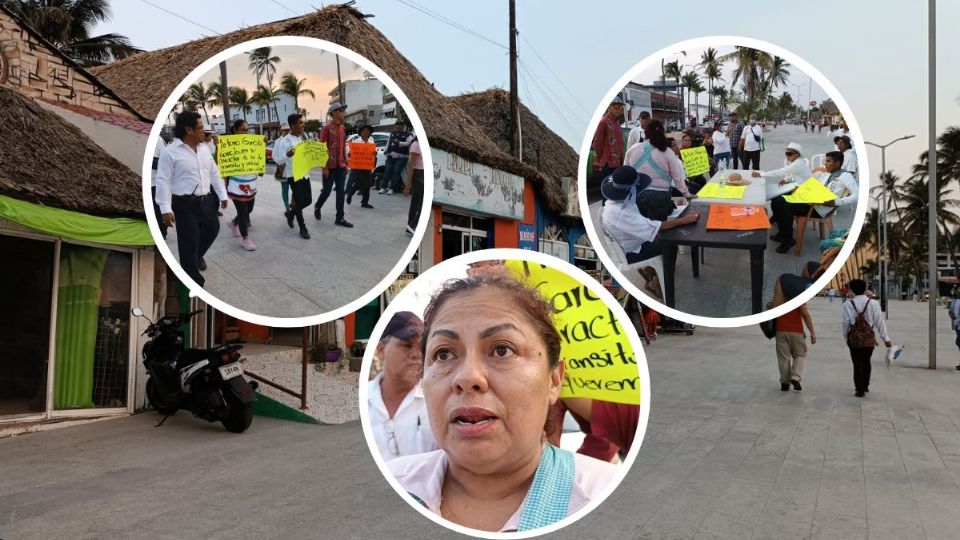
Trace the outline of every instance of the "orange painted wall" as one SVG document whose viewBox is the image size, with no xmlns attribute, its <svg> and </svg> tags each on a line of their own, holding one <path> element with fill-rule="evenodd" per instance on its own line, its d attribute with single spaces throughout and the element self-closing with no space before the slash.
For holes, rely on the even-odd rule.
<svg viewBox="0 0 960 540">
<path fill-rule="evenodd" d="M 355 335 L 356 317 L 355 313 L 350 313 L 344 317 L 345 327 L 345 343 L 348 348 L 355 340 Z"/>
<path fill-rule="evenodd" d="M 238 319 L 236 319 L 236 326 L 237 326 L 240 339 L 244 341 L 257 342 L 265 342 L 271 336 L 270 327 L 258 325 Z"/>
<path fill-rule="evenodd" d="M 438 206 L 432 206 L 433 216 L 433 221 L 434 225 L 432 233 L 434 236 L 434 264 L 439 264 L 442 260 L 442 250 L 443 246 L 442 237 L 442 209 Z"/>
</svg>

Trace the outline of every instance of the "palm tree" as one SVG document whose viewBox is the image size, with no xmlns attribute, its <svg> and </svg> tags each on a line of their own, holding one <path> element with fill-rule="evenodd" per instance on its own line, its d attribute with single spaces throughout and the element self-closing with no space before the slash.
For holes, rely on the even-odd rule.
<svg viewBox="0 0 960 540">
<path fill-rule="evenodd" d="M 769 83 L 772 91 L 778 87 L 787 85 L 789 80 L 790 72 L 787 68 L 791 65 L 781 57 L 775 55 L 766 69 L 766 79 Z"/>
<path fill-rule="evenodd" d="M 211 86 L 206 86 L 202 81 L 198 81 L 190 86 L 185 94 L 189 101 L 193 103 L 195 109 L 198 105 L 203 111 L 206 125 L 209 127 L 209 117 L 207 111 L 207 105 L 213 98 L 213 85 L 218 83 L 212 83 Z"/>
<path fill-rule="evenodd" d="M 261 78 L 266 78 L 267 82 L 267 88 L 273 89 L 273 79 L 277 70 L 277 66 L 282 60 L 277 56 L 272 56 L 272 47 L 260 47 L 248 53 L 248 59 L 249 61 L 248 68 L 255 74 L 258 90 L 261 86 Z M 279 119 L 275 104 L 274 102 L 274 112 Z M 269 109 L 268 111 L 268 122 L 269 120 Z M 273 94 L 275 97 L 276 91 Z M 270 104 L 267 104 L 268 108 Z"/>
<path fill-rule="evenodd" d="M 270 123 L 271 119 L 270 110 L 270 106 L 276 99 L 276 95 L 278 92 L 277 88 L 260 85 L 251 97 L 251 100 L 255 103 L 261 106 L 265 106 L 267 111 L 267 123 Z"/>
<path fill-rule="evenodd" d="M 681 75 L 681 80 L 686 89 L 687 95 L 685 111 L 685 118 L 690 116 L 689 113 L 689 107 L 692 103 L 692 99 L 690 98 L 691 92 L 694 86 L 699 84 L 699 77 L 696 72 L 691 71 Z"/>
<path fill-rule="evenodd" d="M 664 77 L 669 77 L 674 79 L 677 87 L 679 87 L 681 74 L 682 71 L 678 60 L 662 65 L 662 72 Z M 664 108 L 666 106 L 665 87 L 664 88 Z M 681 118 L 681 123 L 684 121 Z"/>
<path fill-rule="evenodd" d="M 904 203 L 902 211 L 904 231 L 909 239 L 918 276 L 920 276 L 921 266 L 919 260 L 927 252 L 928 213 L 927 209 L 928 187 L 928 179 L 926 175 L 926 151 L 921 156 L 921 162 L 913 166 L 914 173 L 903 186 L 896 191 L 894 197 Z M 948 187 L 949 181 L 943 177 L 938 177 L 936 186 L 937 198 L 935 212 L 938 232 L 943 235 L 950 258 L 953 262 L 956 275 L 960 275 L 960 265 L 954 255 L 953 244 L 950 240 L 951 232 L 949 227 L 960 227 L 960 215 L 956 212 L 960 207 L 960 202 L 952 197 L 953 190 Z"/>
<path fill-rule="evenodd" d="M 112 14 L 107 0 L 0 0 L 0 4 L 14 12 L 21 17 L 36 31 L 66 55 L 83 66 L 93 66 L 100 65 L 138 53 L 143 51 L 132 45 L 128 37 L 112 33 L 90 36 L 91 31 L 100 23 L 110 20 Z"/>
<path fill-rule="evenodd" d="M 707 90 L 706 89 L 699 80 L 696 80 L 690 88 L 694 93 L 695 105 L 697 124 L 700 125 L 699 106 L 699 94 Z"/>
<path fill-rule="evenodd" d="M 229 93 L 229 98 L 232 104 L 236 106 L 240 109 L 241 115 L 244 121 L 248 120 L 246 115 L 251 111 L 251 103 L 253 103 L 249 94 L 245 88 L 237 87 L 231 87 Z"/>
<path fill-rule="evenodd" d="M 294 98 L 295 110 L 299 111 L 299 96 L 308 96 L 312 99 L 315 99 L 315 94 L 312 90 L 305 88 L 306 78 L 299 79 L 291 72 L 287 72 L 282 77 L 280 81 L 280 92 L 284 93 Z"/>
<path fill-rule="evenodd" d="M 791 111 L 794 107 L 794 103 L 791 93 L 784 91 L 776 101 L 776 104 L 779 111 L 779 115 L 781 123 L 783 122 L 786 111 Z"/>
<path fill-rule="evenodd" d="M 720 119 L 722 120 L 726 106 L 727 106 L 729 98 L 729 92 L 727 88 L 722 86 L 719 86 L 713 89 L 713 96 L 717 99 Z"/>
<path fill-rule="evenodd" d="M 737 66 L 733 73 L 732 85 L 740 81 L 744 82 L 745 98 L 746 103 L 756 103 L 758 95 L 761 90 L 761 84 L 774 62 L 774 58 L 768 53 L 749 47 L 737 46 L 734 52 L 729 53 L 721 57 L 721 61 L 734 61 Z"/>
<path fill-rule="evenodd" d="M 708 110 L 711 115 L 713 114 L 713 105 L 714 95 L 713 80 L 722 80 L 722 66 L 723 62 L 718 55 L 718 51 L 711 47 L 702 53 L 700 65 L 704 66 L 704 74 L 708 80 Z"/>
</svg>

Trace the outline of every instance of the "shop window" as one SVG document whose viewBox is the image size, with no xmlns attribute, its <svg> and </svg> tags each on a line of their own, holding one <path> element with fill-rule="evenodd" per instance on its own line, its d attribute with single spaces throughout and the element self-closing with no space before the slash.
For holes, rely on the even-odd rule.
<svg viewBox="0 0 960 540">
<path fill-rule="evenodd" d="M 459 214 L 444 212 L 442 223 L 442 258 L 445 260 L 464 253 L 490 248 L 488 241 L 488 233 L 492 222 L 488 219 Z"/>
<path fill-rule="evenodd" d="M 554 256 L 564 261 L 569 261 L 569 242 L 562 228 L 555 224 L 551 224 L 546 226 L 540 236 L 539 247 L 539 251 L 546 254 Z"/>
<path fill-rule="evenodd" d="M 602 281 L 602 277 L 603 269 L 600 261 L 587 235 L 583 233 L 574 244 L 574 264 L 599 281 Z"/>
</svg>

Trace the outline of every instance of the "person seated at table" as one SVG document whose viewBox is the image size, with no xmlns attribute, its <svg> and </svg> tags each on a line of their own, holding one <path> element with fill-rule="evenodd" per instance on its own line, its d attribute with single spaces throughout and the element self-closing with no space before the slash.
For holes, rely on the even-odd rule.
<svg viewBox="0 0 960 540">
<path fill-rule="evenodd" d="M 685 180 L 685 183 L 689 191 L 694 194 L 698 193 L 701 188 L 709 181 L 709 177 L 704 173 L 698 175 L 690 176 L 688 175 Z M 688 131 L 683 134 L 680 145 L 680 150 L 692 148 L 696 146 L 693 139 L 694 135 L 691 131 Z M 677 196 L 682 195 L 679 191 L 675 193 L 671 190 L 672 195 Z"/>
<path fill-rule="evenodd" d="M 565 368 L 561 358 L 561 337 L 553 318 L 554 308 L 537 290 L 513 278 L 483 276 L 449 280 L 432 297 L 424 313 L 422 389 L 432 430 L 440 450 L 398 458 L 386 463 L 390 471 L 405 492 L 428 511 L 448 521 L 476 530 L 506 532 L 527 531 L 545 527 L 581 510 L 600 496 L 617 476 L 618 466 L 554 447 L 545 440 L 558 426 L 548 425 L 548 410 L 556 403 L 564 383 Z"/>
<path fill-rule="evenodd" d="M 802 156 L 802 148 L 800 144 L 792 142 L 784 149 L 785 156 L 784 167 L 762 173 L 754 171 L 750 174 L 754 177 L 763 177 L 767 180 L 779 180 L 779 185 L 784 185 L 795 181 L 798 185 L 814 176 L 810 169 L 808 160 Z"/>
<path fill-rule="evenodd" d="M 670 148 L 671 144 L 666 135 L 662 121 L 653 119 L 646 126 L 646 141 L 636 144 L 627 150 L 625 162 L 637 171 L 651 179 L 650 185 L 642 191 L 637 193 L 636 203 L 642 214 L 650 219 L 663 221 L 676 208 L 671 198 L 671 187 L 676 188 L 682 196 L 691 199 L 697 197 L 687 188 L 685 171 L 679 156 Z"/>
<path fill-rule="evenodd" d="M 773 215 L 773 221 L 778 224 L 779 232 L 775 235 L 771 236 L 771 240 L 781 242 L 776 251 L 780 253 L 785 253 L 796 244 L 793 228 L 794 216 L 809 216 L 813 218 L 823 218 L 836 207 L 853 205 L 857 203 L 859 190 L 857 182 L 850 173 L 842 169 L 844 157 L 842 153 L 837 151 L 833 151 L 826 154 L 825 161 L 825 168 L 829 175 L 819 180 L 838 198 L 818 205 L 813 205 L 805 203 L 789 203 L 781 195 L 771 200 L 771 207 Z"/>
<path fill-rule="evenodd" d="M 618 168 L 601 183 L 601 192 L 606 199 L 602 213 L 602 225 L 624 251 L 628 263 L 636 263 L 661 255 L 664 247 L 656 238 L 660 230 L 666 230 L 679 226 L 694 223 L 700 218 L 698 213 L 689 212 L 684 216 L 675 219 L 655 220 L 642 215 L 633 200 L 634 194 L 642 191 L 652 182 L 648 175 L 639 173 L 631 167 L 626 166 Z M 645 279 L 649 293 L 662 299 L 662 294 L 659 290 L 659 281 L 651 267 L 643 267 L 637 270 Z"/>
</svg>

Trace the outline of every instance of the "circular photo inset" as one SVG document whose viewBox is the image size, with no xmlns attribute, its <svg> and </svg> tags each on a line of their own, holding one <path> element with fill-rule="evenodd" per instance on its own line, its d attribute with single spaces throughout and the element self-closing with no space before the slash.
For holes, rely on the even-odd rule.
<svg viewBox="0 0 960 540">
<path fill-rule="evenodd" d="M 193 291 L 213 306 L 243 319 L 274 326 L 299 326 L 354 311 L 386 288 L 403 268 L 423 234 L 428 212 L 421 211 L 432 199 L 432 183 L 424 184 L 424 170 L 431 169 L 430 154 L 418 117 L 395 83 L 371 62 L 339 46 L 311 38 L 285 37 L 256 40 L 233 47 L 207 60 L 178 85 L 159 114 L 144 163 L 145 176 L 152 180 L 144 189 L 152 231 L 168 264 Z"/>
<path fill-rule="evenodd" d="M 641 61 L 614 85 L 596 112 L 582 147 L 579 192 L 586 230 L 603 263 L 630 292 L 674 319 L 713 326 L 739 326 L 781 315 L 796 308 L 829 283 L 851 251 L 864 219 L 869 176 L 865 150 L 857 123 L 842 97 L 823 75 L 794 54 L 770 44 L 745 38 L 719 37 L 692 40 L 671 46 Z"/>
<path fill-rule="evenodd" d="M 649 410 L 650 382 L 638 332 L 622 307 L 602 286 L 576 267 L 544 254 L 524 250 L 500 249 L 464 254 L 433 267 L 404 288 L 385 311 L 374 330 L 362 364 L 360 395 L 361 422 L 371 453 L 388 482 L 411 506 L 437 523 L 461 533 L 490 538 L 524 538 L 554 531 L 584 516 L 608 497 L 628 471 L 642 440 Z"/>
</svg>

